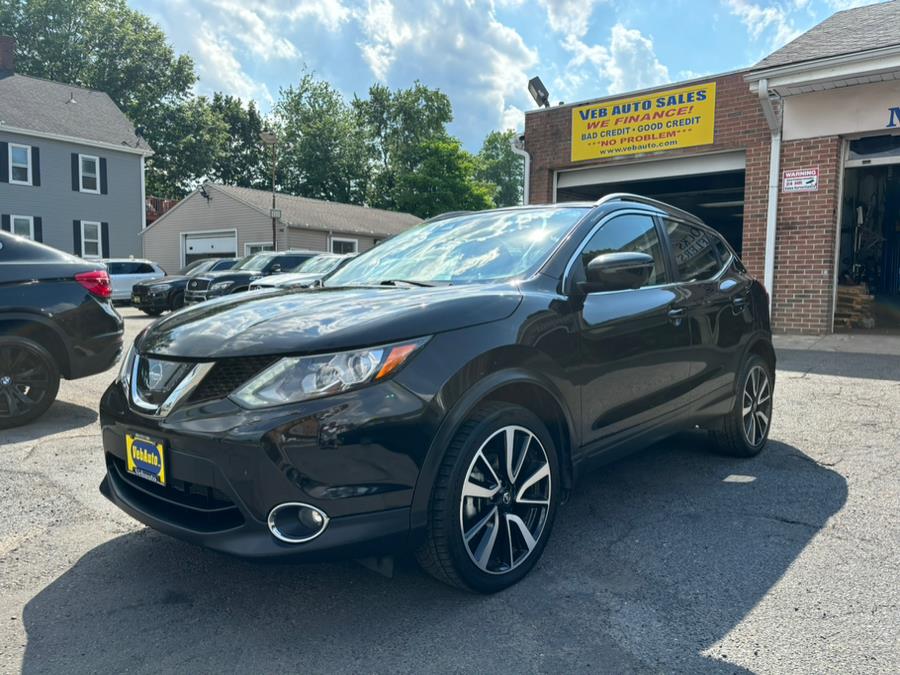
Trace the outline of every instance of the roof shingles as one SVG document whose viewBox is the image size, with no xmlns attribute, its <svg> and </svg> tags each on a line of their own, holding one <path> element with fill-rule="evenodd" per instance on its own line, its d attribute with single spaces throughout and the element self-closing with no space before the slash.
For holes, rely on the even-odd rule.
<svg viewBox="0 0 900 675">
<path fill-rule="evenodd" d="M 760 70 L 893 46 L 900 45 L 900 0 L 850 9 L 836 13 L 768 56 L 754 66 L 754 70 Z"/>
<path fill-rule="evenodd" d="M 375 238 L 394 236 L 421 222 L 421 219 L 411 214 L 295 196 L 277 193 L 276 207 L 281 211 L 281 221 L 286 225 L 342 233 L 350 233 L 371 236 Z M 271 207 L 271 192 L 239 187 L 208 183 L 208 187 L 222 192 L 268 214 Z"/>
<path fill-rule="evenodd" d="M 28 76 L 0 72 L 0 130 L 9 127 L 35 132 L 81 139 L 90 143 L 101 143 L 150 151 L 149 145 L 137 136 L 134 126 L 106 93 Z"/>
</svg>

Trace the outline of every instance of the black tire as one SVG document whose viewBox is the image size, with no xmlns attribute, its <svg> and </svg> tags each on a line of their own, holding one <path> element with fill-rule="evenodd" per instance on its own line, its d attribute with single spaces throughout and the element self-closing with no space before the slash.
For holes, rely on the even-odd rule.
<svg viewBox="0 0 900 675">
<path fill-rule="evenodd" d="M 774 374 L 769 363 L 756 354 L 750 354 L 739 371 L 734 407 L 721 421 L 720 428 L 713 430 L 711 435 L 718 452 L 730 456 L 747 458 L 755 456 L 765 447 L 771 427 L 774 391 Z M 754 388 L 751 379 L 755 374 L 765 374 L 765 385 L 758 385 L 760 389 L 766 388 L 767 392 L 748 393 L 748 387 Z M 749 423 L 746 403 L 750 402 Z M 763 417 L 766 421 L 763 430 Z"/>
<path fill-rule="evenodd" d="M 162 310 L 151 310 L 143 309 L 145 310 L 141 310 L 147 315 L 153 317 L 157 317 L 161 315 L 162 314 Z"/>
<path fill-rule="evenodd" d="M 523 407 L 501 402 L 493 402 L 479 406 L 458 429 L 445 453 L 432 493 L 425 541 L 415 553 L 422 568 L 440 581 L 468 591 L 494 593 L 515 584 L 530 572 L 539 559 L 550 536 L 561 490 L 556 446 L 546 427 L 536 415 Z M 518 466 L 512 481 L 508 481 L 509 471 L 499 466 L 491 479 L 482 469 L 487 469 L 480 457 L 492 457 L 500 442 L 505 454 L 507 429 L 513 427 L 513 462 Z M 488 483 L 506 483 L 495 496 L 488 498 L 463 496 L 463 487 L 486 489 L 468 479 L 482 472 Z M 471 549 L 477 540 L 479 551 L 488 549 L 484 568 L 479 566 Z M 486 523 L 467 544 L 463 531 L 476 529 L 472 522 Z M 548 469 L 550 474 L 528 487 L 523 487 L 533 476 L 545 474 Z M 489 523 L 481 513 L 498 512 Z M 525 539 L 523 525 L 527 528 L 531 542 Z M 533 500 L 547 501 L 546 506 Z"/>
<path fill-rule="evenodd" d="M 5 337 L 0 337 L 0 429 L 10 428 L 26 424 L 43 415 L 55 400 L 58 392 L 60 376 L 58 367 L 54 359 L 40 344 L 23 337 Z"/>
<path fill-rule="evenodd" d="M 172 311 L 176 311 L 184 306 L 184 292 L 177 292 L 173 294 L 170 303 L 170 308 Z"/>
</svg>

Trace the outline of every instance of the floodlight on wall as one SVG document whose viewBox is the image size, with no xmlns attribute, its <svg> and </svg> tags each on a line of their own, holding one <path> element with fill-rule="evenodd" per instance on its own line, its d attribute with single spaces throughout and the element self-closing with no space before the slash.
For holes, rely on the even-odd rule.
<svg viewBox="0 0 900 675">
<path fill-rule="evenodd" d="M 539 77 L 535 76 L 529 80 L 528 85 L 529 92 L 539 107 L 549 107 L 549 93 L 548 91 Z"/>
</svg>

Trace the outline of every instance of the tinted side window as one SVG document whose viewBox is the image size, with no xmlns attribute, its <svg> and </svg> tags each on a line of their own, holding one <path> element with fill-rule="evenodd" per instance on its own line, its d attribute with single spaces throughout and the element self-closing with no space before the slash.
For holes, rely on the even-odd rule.
<svg viewBox="0 0 900 675">
<path fill-rule="evenodd" d="M 672 247 L 680 279 L 684 281 L 701 281 L 710 279 L 716 275 L 722 267 L 716 249 L 720 243 L 716 236 L 699 227 L 666 219 L 666 227 Z"/>
<path fill-rule="evenodd" d="M 155 272 L 153 266 L 147 263 L 135 263 L 136 269 L 134 273 L 141 274 L 150 274 Z"/>
<path fill-rule="evenodd" d="M 619 252 L 639 252 L 649 254 L 654 260 L 654 269 L 646 285 L 657 285 L 669 282 L 665 264 L 663 251 L 653 219 L 648 216 L 632 214 L 615 217 L 607 222 L 591 237 L 580 256 L 581 270 L 581 278 L 585 278 L 586 266 L 592 259 L 601 254 Z"/>
<path fill-rule="evenodd" d="M 107 267 L 109 275 L 119 275 L 131 273 L 127 270 L 128 263 L 111 262 L 107 263 Z"/>
</svg>

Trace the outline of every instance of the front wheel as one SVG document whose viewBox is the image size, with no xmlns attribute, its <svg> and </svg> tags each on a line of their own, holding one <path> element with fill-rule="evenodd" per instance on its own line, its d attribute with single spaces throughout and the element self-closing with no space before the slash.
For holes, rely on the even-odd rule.
<svg viewBox="0 0 900 675">
<path fill-rule="evenodd" d="M 522 579 L 537 563 L 549 538 L 560 494 L 557 452 L 552 437 L 540 419 L 527 409 L 507 403 L 491 403 L 478 407 L 457 431 L 445 455 L 433 490 L 425 542 L 417 552 L 417 558 L 426 571 L 443 582 L 471 591 L 492 593 L 506 588 Z"/>
<path fill-rule="evenodd" d="M 751 457 L 757 455 L 765 446 L 772 422 L 774 377 L 770 365 L 758 355 L 750 354 L 738 376 L 738 388 L 734 408 L 722 421 L 721 428 L 712 432 L 713 439 L 719 451 L 725 454 L 738 457 Z"/>
<path fill-rule="evenodd" d="M 40 345 L 29 339 L 17 337 L 0 337 L 0 429 L 18 426 L 31 422 L 41 416 L 50 406 L 57 396 L 60 378 L 58 368 L 52 356 Z"/>
</svg>

